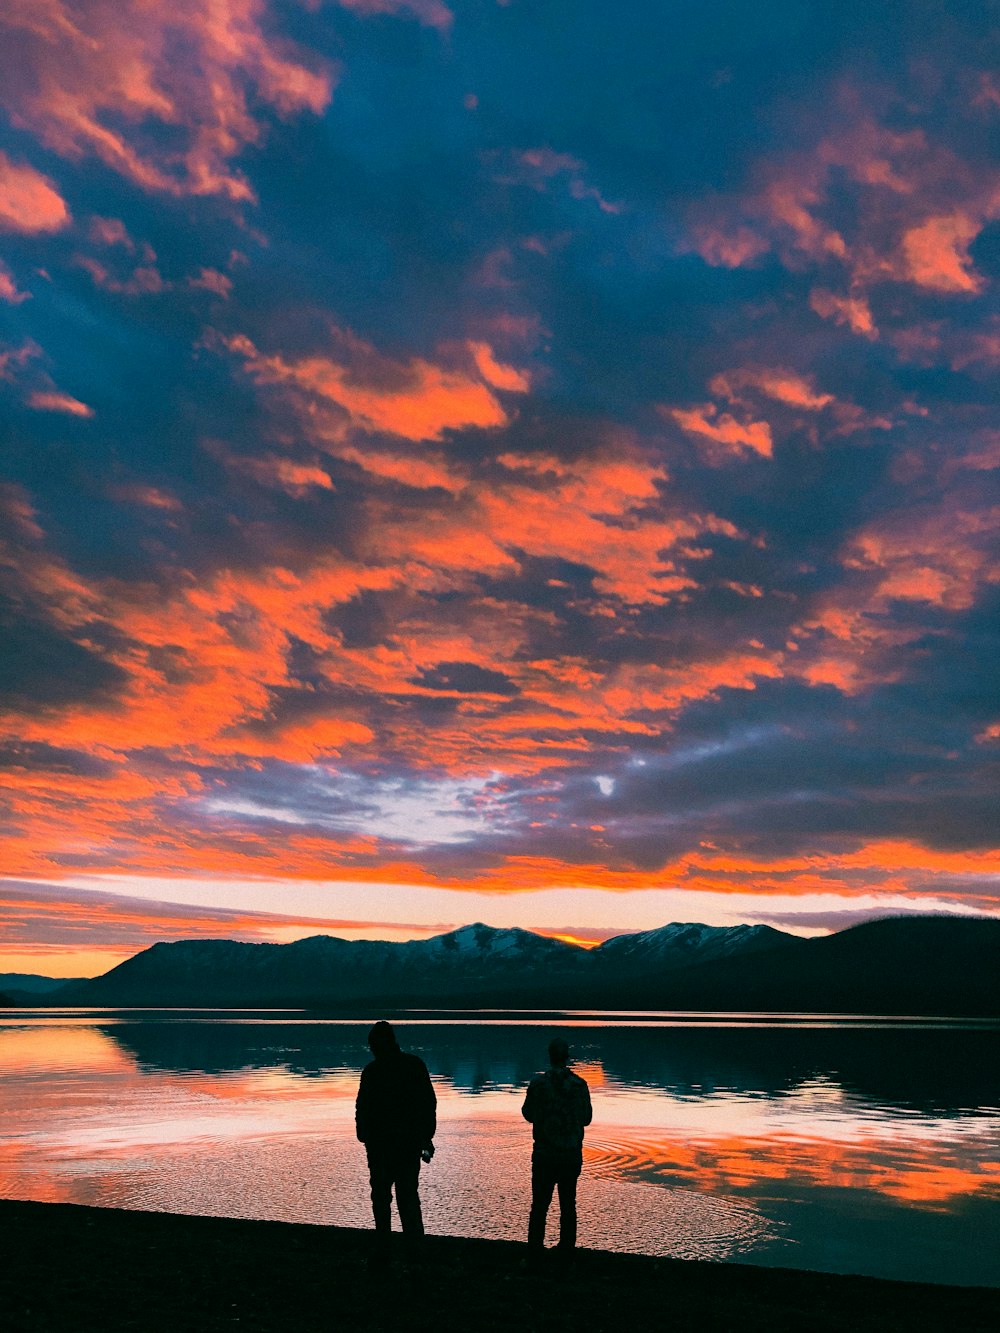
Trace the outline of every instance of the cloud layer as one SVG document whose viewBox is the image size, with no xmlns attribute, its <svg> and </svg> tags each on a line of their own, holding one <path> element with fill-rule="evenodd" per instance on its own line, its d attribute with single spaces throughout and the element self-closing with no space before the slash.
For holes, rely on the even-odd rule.
<svg viewBox="0 0 1000 1333">
<path fill-rule="evenodd" d="M 0 20 L 0 388 L 9 427 L 0 497 L 0 745 L 5 873 L 29 881 L 92 873 L 284 879 L 295 920 L 294 882 L 355 881 L 524 891 L 553 886 L 759 894 L 762 919 L 771 895 L 869 895 L 998 911 L 998 565 L 1000 178 L 989 24 L 979 5 L 873 4 L 860 17 L 802 4 L 730 5 L 726 16 L 583 4 L 571 32 L 534 6 L 448 7 L 433 0 L 271 5 L 264 0 L 111 6 L 93 0 L 9 4 Z"/>
</svg>

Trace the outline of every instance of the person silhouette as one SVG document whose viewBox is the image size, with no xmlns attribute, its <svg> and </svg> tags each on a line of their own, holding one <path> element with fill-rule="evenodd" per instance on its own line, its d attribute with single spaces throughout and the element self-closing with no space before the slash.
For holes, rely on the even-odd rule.
<svg viewBox="0 0 1000 1333">
<path fill-rule="evenodd" d="M 530 1080 L 521 1113 L 532 1126 L 533 1140 L 531 1186 L 532 1196 L 528 1232 L 529 1259 L 537 1259 L 544 1249 L 546 1219 L 554 1190 L 558 1190 L 560 1217 L 558 1249 L 566 1255 L 575 1248 L 577 1232 L 576 1189 L 582 1166 L 582 1147 L 585 1127 L 592 1122 L 592 1109 L 587 1082 L 569 1069 L 569 1047 L 562 1038 L 556 1037 L 548 1045 L 550 1068 Z"/>
<path fill-rule="evenodd" d="M 433 1139 L 436 1129 L 436 1096 L 425 1064 L 418 1056 L 401 1050 L 390 1022 L 378 1021 L 368 1033 L 368 1045 L 374 1058 L 362 1070 L 355 1110 L 357 1139 L 365 1146 L 370 1177 L 371 1197 L 377 1244 L 381 1251 L 387 1251 L 392 1228 L 391 1203 L 393 1186 L 404 1239 L 411 1254 L 417 1253 L 424 1230 L 418 1187 L 421 1161 L 429 1162 L 434 1152 Z"/>
</svg>

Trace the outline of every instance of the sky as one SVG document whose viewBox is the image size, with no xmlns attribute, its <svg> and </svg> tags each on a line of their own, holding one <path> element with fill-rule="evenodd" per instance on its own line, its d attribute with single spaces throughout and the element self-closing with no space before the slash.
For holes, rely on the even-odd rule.
<svg viewBox="0 0 1000 1333">
<path fill-rule="evenodd" d="M 983 0 L 704 0 L 701 4 L 533 0 L 7 0 L 0 26 L 0 969 L 80 976 L 101 971 L 156 940 L 203 935 L 281 941 L 319 932 L 411 939 L 478 919 L 586 941 L 676 920 L 753 921 L 813 934 L 897 911 L 998 913 L 1000 317 L 1000 22 Z"/>
</svg>

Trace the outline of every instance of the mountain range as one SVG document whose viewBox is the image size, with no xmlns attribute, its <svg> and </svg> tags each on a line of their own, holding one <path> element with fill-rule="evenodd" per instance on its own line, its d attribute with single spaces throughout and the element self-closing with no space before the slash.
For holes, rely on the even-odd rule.
<svg viewBox="0 0 1000 1333">
<path fill-rule="evenodd" d="M 428 939 L 408 942 L 352 941 L 321 935 L 282 945 L 218 940 L 192 940 L 155 944 L 99 977 L 38 993 L 0 979 L 0 988 L 20 1003 L 128 1007 L 245 1007 L 382 1008 L 655 1009 L 1000 1016 L 1000 919 L 934 916 L 889 918 L 862 924 L 823 938 L 803 939 L 762 925 L 726 927 L 675 923 L 653 930 L 614 937 L 592 950 L 521 929 L 497 929 L 478 923 Z"/>
</svg>

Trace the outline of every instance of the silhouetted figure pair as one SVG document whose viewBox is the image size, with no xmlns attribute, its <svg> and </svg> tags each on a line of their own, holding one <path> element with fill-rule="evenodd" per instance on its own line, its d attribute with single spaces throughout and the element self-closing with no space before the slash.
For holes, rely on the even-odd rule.
<svg viewBox="0 0 1000 1333">
<path fill-rule="evenodd" d="M 356 1104 L 356 1135 L 366 1148 L 371 1184 L 371 1197 L 377 1242 L 383 1250 L 388 1246 L 391 1229 L 391 1202 L 393 1188 L 405 1242 L 414 1254 L 424 1234 L 418 1187 L 421 1161 L 430 1162 L 436 1125 L 436 1098 L 427 1069 L 420 1057 L 401 1051 L 390 1023 L 381 1020 L 369 1031 L 368 1043 L 374 1059 L 363 1069 Z M 533 1125 L 532 1196 L 528 1235 L 529 1256 L 536 1259 L 544 1249 L 546 1218 L 554 1191 L 558 1191 L 560 1214 L 559 1250 L 566 1254 L 575 1247 L 577 1231 L 576 1188 L 581 1171 L 584 1130 L 593 1117 L 587 1083 L 568 1068 L 569 1047 L 561 1037 L 549 1043 L 550 1067 L 531 1079 L 522 1108 L 523 1117 Z"/>
<path fill-rule="evenodd" d="M 393 1188 L 404 1237 L 411 1254 L 418 1250 L 424 1231 L 418 1188 L 421 1160 L 429 1162 L 434 1150 L 432 1141 L 436 1130 L 436 1097 L 426 1066 L 418 1056 L 401 1051 L 390 1023 L 382 1021 L 375 1024 L 369 1032 L 368 1044 L 374 1058 L 362 1072 L 356 1103 L 356 1137 L 365 1145 L 370 1176 L 371 1196 L 377 1243 L 386 1250 L 391 1232 L 391 1203 Z"/>
</svg>

